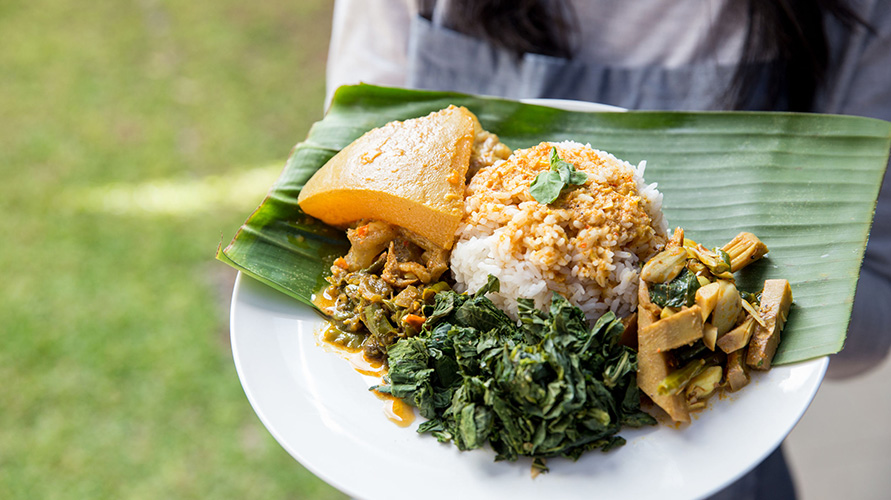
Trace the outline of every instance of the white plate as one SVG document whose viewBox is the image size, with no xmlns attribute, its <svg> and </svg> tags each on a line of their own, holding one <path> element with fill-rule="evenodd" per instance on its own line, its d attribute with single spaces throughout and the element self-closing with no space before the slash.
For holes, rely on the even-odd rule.
<svg viewBox="0 0 891 500">
<path fill-rule="evenodd" d="M 379 380 L 359 374 L 344 360 L 316 345 L 316 334 L 326 323 L 313 309 L 239 273 L 231 305 L 231 342 L 236 368 L 247 397 L 263 424 L 291 455 L 325 481 L 358 500 L 388 500 L 402 496 L 449 500 L 457 498 L 566 499 L 677 499 L 698 498 L 714 493 L 752 469 L 777 447 L 802 416 L 819 388 L 828 363 L 828 357 L 789 366 L 777 367 L 765 374 L 755 374 L 752 383 L 739 393 L 716 400 L 687 427 L 663 426 L 621 432 L 629 443 L 609 453 L 590 452 L 575 463 L 564 459 L 549 459 L 550 473 L 531 478 L 531 460 L 523 459 L 514 463 L 494 462 L 494 453 L 488 449 L 460 453 L 454 446 L 441 444 L 430 436 L 415 433 L 420 417 L 408 428 L 400 428 L 385 417 L 384 403 L 367 390 Z M 526 102 L 582 111 L 622 110 L 574 101 L 530 100 Z"/>
<path fill-rule="evenodd" d="M 291 455 L 325 481 L 356 499 L 381 500 L 402 496 L 449 500 L 457 498 L 566 499 L 658 498 L 662 500 L 703 497 L 718 490 L 750 470 L 778 446 L 802 416 L 817 391 L 829 361 L 826 357 L 804 363 L 777 367 L 765 374 L 756 374 L 751 384 L 739 393 L 715 402 L 686 428 L 664 426 L 621 432 L 629 443 L 609 453 L 590 452 L 576 462 L 560 459 L 549 459 L 550 473 L 531 478 L 529 460 L 494 463 L 491 449 L 460 452 L 453 446 L 440 444 L 432 437 L 415 433 L 420 417 L 408 428 L 400 428 L 385 417 L 382 402 L 367 390 L 378 381 L 358 373 L 344 359 L 317 346 L 315 335 L 326 323 L 310 308 L 240 273 L 234 289 L 231 311 L 231 342 L 236 367 L 247 397 L 263 424 Z"/>
</svg>

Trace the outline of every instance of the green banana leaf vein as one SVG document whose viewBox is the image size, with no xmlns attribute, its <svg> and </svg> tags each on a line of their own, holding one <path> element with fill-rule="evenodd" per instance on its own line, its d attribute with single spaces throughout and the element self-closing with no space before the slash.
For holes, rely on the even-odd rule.
<svg viewBox="0 0 891 500">
<path fill-rule="evenodd" d="M 742 289 L 757 291 L 764 279 L 781 277 L 790 280 L 795 300 L 774 364 L 786 364 L 835 353 L 843 348 L 859 271 L 891 145 L 891 123 L 861 117 L 787 113 L 713 112 L 572 112 L 507 100 L 459 94 L 358 85 L 339 88 L 327 115 L 313 126 L 306 140 L 294 148 L 282 173 L 262 203 L 237 232 L 229 245 L 218 250 L 216 258 L 310 306 L 313 292 L 320 288 L 334 258 L 349 250 L 345 234 L 302 213 L 296 202 L 298 193 L 310 176 L 338 151 L 370 129 L 391 121 L 418 117 L 452 104 L 465 106 L 477 115 L 484 127 L 513 149 L 529 147 L 544 141 L 574 140 L 604 150 L 632 163 L 647 160 L 646 180 L 657 184 L 664 197 L 664 211 L 671 227 L 682 226 L 690 237 L 710 247 L 722 244 L 743 230 L 755 233 L 770 247 L 769 257 L 750 267 L 740 281 Z"/>
</svg>

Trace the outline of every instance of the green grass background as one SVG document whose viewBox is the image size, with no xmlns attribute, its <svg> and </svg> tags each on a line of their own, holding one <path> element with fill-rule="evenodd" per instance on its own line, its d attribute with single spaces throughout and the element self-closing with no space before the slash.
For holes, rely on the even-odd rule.
<svg viewBox="0 0 891 500">
<path fill-rule="evenodd" d="M 279 173 L 290 149 L 322 114 L 325 59 L 332 6 L 326 1 L 151 0 L 79 2 L 71 0 L 3 0 L 0 5 L 0 493 L 2 499 L 109 498 L 343 498 L 295 462 L 269 435 L 250 408 L 237 379 L 228 344 L 228 301 L 235 272 L 213 258 L 222 237 L 229 237 L 261 199 Z"/>
</svg>

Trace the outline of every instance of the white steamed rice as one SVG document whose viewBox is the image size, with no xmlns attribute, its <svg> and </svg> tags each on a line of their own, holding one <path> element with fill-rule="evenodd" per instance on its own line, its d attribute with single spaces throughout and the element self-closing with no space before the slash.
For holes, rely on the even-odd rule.
<svg viewBox="0 0 891 500">
<path fill-rule="evenodd" d="M 545 309 L 555 291 L 583 310 L 591 322 L 610 309 L 621 317 L 635 310 L 640 264 L 660 250 L 666 241 L 667 225 L 661 211 L 662 197 L 655 185 L 644 182 L 645 161 L 636 166 L 574 141 L 558 143 L 543 143 L 533 148 L 515 151 L 511 157 L 479 171 L 466 187 L 465 212 L 451 256 L 450 266 L 459 292 L 474 291 L 485 284 L 490 273 L 500 279 L 500 292 L 488 295 L 497 305 L 516 318 L 516 298 L 533 298 L 537 307 Z M 567 188 L 551 205 L 541 205 L 529 194 L 529 186 L 537 174 L 549 169 L 548 156 L 553 146 L 561 157 L 589 175 L 584 186 Z"/>
</svg>

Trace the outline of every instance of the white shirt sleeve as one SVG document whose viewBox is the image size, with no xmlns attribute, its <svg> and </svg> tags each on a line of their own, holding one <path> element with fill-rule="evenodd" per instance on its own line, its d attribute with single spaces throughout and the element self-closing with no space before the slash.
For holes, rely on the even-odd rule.
<svg viewBox="0 0 891 500">
<path fill-rule="evenodd" d="M 414 0 L 336 0 L 334 8 L 333 19 L 326 74 L 326 109 L 330 102 L 335 90 L 345 84 L 367 83 L 392 86 L 404 86 L 406 79 L 406 67 L 410 20 L 417 12 Z"/>
</svg>

